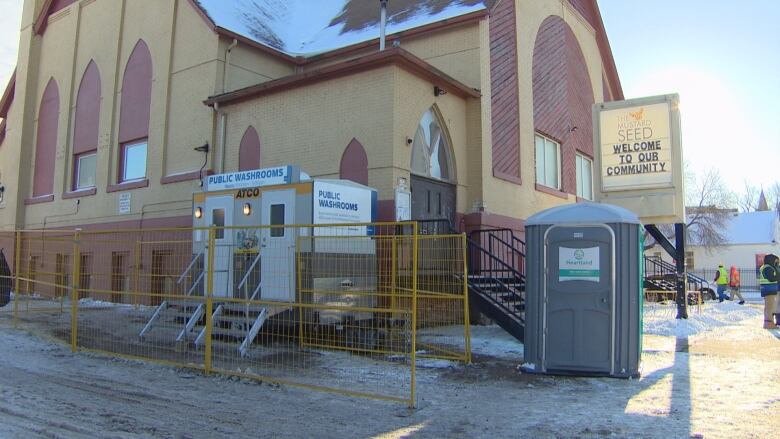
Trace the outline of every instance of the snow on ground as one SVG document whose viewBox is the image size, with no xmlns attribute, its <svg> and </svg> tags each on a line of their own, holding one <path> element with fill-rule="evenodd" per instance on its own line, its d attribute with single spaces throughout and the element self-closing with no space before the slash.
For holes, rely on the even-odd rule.
<svg viewBox="0 0 780 439">
<path fill-rule="evenodd" d="M 673 319 L 676 310 L 674 305 L 645 304 L 644 323 L 644 333 L 648 334 L 669 336 L 686 337 L 716 328 L 732 325 L 743 320 L 763 315 L 762 309 L 749 305 L 739 305 L 735 302 L 727 301 L 720 303 L 711 301 L 702 305 L 701 312 L 698 312 L 696 307 L 689 307 L 689 319 Z"/>
<path fill-rule="evenodd" d="M 522 360 L 522 346 L 493 326 L 473 326 L 474 364 L 452 364 L 431 368 L 418 367 L 418 408 L 412 411 L 398 404 L 216 376 L 206 376 L 194 371 L 83 353 L 71 353 L 68 348 L 23 331 L 7 328 L 7 317 L 0 315 L 0 346 L 5 347 L 0 359 L 0 437 L 19 438 L 133 438 L 168 437 L 183 438 L 248 437 L 484 438 L 511 437 L 558 438 L 579 437 L 708 438 L 776 437 L 780 422 L 780 331 L 761 330 L 760 305 L 706 304 L 699 315 L 692 309 L 690 323 L 697 330 L 690 337 L 680 336 L 667 320 L 673 319 L 673 305 L 648 306 L 644 315 L 649 332 L 645 334 L 641 378 L 632 380 L 544 376 L 518 373 L 517 366 Z M 381 373 L 382 365 L 336 353 L 327 355 L 321 366 L 345 373 Z M 453 328 L 435 328 L 420 334 L 432 343 L 442 338 L 454 341 L 460 332 Z"/>
</svg>

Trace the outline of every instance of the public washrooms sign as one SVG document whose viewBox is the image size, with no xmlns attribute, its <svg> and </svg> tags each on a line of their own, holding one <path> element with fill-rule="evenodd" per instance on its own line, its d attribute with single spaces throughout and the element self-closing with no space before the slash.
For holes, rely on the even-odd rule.
<svg viewBox="0 0 780 439">
<path fill-rule="evenodd" d="M 600 111 L 601 182 L 603 192 L 639 189 L 670 187 L 673 183 L 672 173 L 673 146 L 671 141 L 670 102 L 654 103 Z"/>
<path fill-rule="evenodd" d="M 600 251 L 599 247 L 583 248 L 575 248 L 559 247 L 559 282 L 570 281 L 579 281 L 600 282 L 600 272 L 599 261 Z"/>
<path fill-rule="evenodd" d="M 206 191 L 225 190 L 247 188 L 263 186 L 287 184 L 291 183 L 292 171 L 292 166 L 282 166 L 278 167 L 236 172 L 208 176 Z"/>
<path fill-rule="evenodd" d="M 315 181 L 313 187 L 313 224 L 342 224 L 369 223 L 373 221 L 376 202 L 376 192 L 368 188 L 351 186 L 321 181 Z M 355 235 L 364 235 L 369 234 L 366 226 L 348 226 L 343 230 L 339 230 L 340 234 Z M 332 234 L 333 230 L 315 228 L 314 235 Z"/>
</svg>

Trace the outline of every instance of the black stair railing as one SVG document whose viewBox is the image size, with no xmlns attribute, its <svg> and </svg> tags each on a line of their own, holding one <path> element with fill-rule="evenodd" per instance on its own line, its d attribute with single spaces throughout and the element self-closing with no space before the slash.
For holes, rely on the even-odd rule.
<svg viewBox="0 0 780 439">
<path fill-rule="evenodd" d="M 662 279 L 668 280 L 672 282 L 676 276 L 676 265 L 663 260 L 657 256 L 647 256 L 644 258 L 645 272 L 645 280 L 650 281 Z M 706 280 L 699 276 L 686 272 L 686 277 L 688 289 L 699 291 L 703 291 Z"/>
<path fill-rule="evenodd" d="M 482 264 L 478 270 L 472 271 L 469 281 L 469 287 L 488 298 L 496 305 L 519 320 L 523 321 L 522 305 L 525 301 L 523 296 L 525 277 L 516 268 L 508 264 L 469 238 L 468 242 L 470 255 L 479 259 Z"/>
<path fill-rule="evenodd" d="M 470 232 L 470 240 L 486 250 L 490 254 L 498 258 L 518 271 L 524 276 L 525 274 L 525 260 L 526 254 L 525 243 L 517 237 L 511 229 L 482 229 Z M 471 266 L 474 273 L 478 273 L 485 261 L 475 257 Z"/>
</svg>

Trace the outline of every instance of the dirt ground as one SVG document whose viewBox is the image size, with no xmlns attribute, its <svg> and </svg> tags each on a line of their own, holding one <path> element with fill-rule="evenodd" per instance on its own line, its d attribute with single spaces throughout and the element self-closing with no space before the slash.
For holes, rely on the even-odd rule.
<svg viewBox="0 0 780 439">
<path fill-rule="evenodd" d="M 641 380 L 558 377 L 520 374 L 517 367 L 522 361 L 522 346 L 494 327 L 474 327 L 474 363 L 468 366 L 445 362 L 422 364 L 418 369 L 418 409 L 410 410 L 402 405 L 219 376 L 204 376 L 198 372 L 86 353 L 71 353 L 67 347 L 23 330 L 14 330 L 0 324 L 0 345 L 4 347 L 0 360 L 0 437 L 23 438 L 144 438 L 285 437 L 466 438 L 527 437 L 556 438 L 585 437 L 712 438 L 777 437 L 780 430 L 780 331 L 763 331 L 757 304 L 731 312 L 729 307 L 709 313 L 723 317 L 718 325 L 701 326 L 690 335 L 679 327 L 644 335 Z M 646 327 L 669 316 L 646 314 Z"/>
</svg>

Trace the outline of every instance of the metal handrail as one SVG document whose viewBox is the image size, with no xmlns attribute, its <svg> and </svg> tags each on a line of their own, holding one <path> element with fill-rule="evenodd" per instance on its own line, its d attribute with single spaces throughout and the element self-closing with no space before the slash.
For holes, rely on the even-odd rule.
<svg viewBox="0 0 780 439">
<path fill-rule="evenodd" d="M 652 269 L 652 275 L 658 275 L 662 276 L 667 275 L 676 275 L 677 271 L 676 266 L 656 256 L 645 256 L 644 260 L 645 262 L 645 276 L 649 275 L 648 263 Z M 694 284 L 697 290 L 700 290 L 707 281 L 697 275 L 686 272 L 686 281 L 690 284 Z"/>
<path fill-rule="evenodd" d="M 237 287 L 237 290 L 240 290 L 244 285 L 248 279 L 249 276 L 257 263 L 260 259 L 261 254 L 262 253 L 258 252 L 257 256 L 256 256 L 240 282 Z"/>
<path fill-rule="evenodd" d="M 478 250 L 488 257 L 491 260 L 496 261 L 499 265 L 503 265 L 506 269 L 500 271 L 508 271 L 512 273 L 517 277 L 524 280 L 524 275 L 517 270 L 513 267 L 508 264 L 486 250 L 471 239 L 467 237 L 467 240 L 469 247 Z M 480 267 L 480 271 L 498 271 L 496 270 L 482 270 Z M 469 265 L 474 266 L 473 263 Z"/>
<path fill-rule="evenodd" d="M 176 284 L 180 284 L 185 278 L 187 274 L 191 271 L 199 257 L 204 254 L 205 248 L 201 249 L 199 253 L 195 256 L 185 270 L 179 277 Z"/>
</svg>

